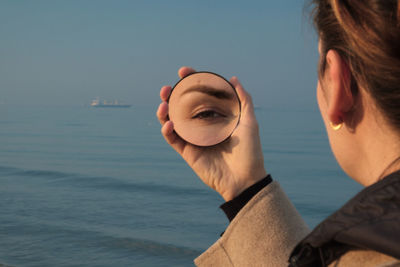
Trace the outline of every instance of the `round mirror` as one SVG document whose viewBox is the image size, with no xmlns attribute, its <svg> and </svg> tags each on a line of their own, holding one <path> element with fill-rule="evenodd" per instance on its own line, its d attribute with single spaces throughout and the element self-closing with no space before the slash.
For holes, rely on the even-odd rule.
<svg viewBox="0 0 400 267">
<path fill-rule="evenodd" d="M 173 122 L 175 131 L 181 138 L 190 143 L 199 146 L 212 146 L 221 143 L 231 136 L 239 122 L 240 116 L 240 102 L 233 85 L 220 75 L 209 72 L 196 72 L 185 77 L 178 82 L 173 88 L 169 97 L 169 119 Z"/>
</svg>

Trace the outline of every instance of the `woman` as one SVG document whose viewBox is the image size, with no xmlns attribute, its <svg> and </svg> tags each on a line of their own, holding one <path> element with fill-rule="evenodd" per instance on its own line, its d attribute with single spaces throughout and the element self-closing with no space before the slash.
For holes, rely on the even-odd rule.
<svg viewBox="0 0 400 267">
<path fill-rule="evenodd" d="M 203 182 L 218 192 L 227 202 L 222 206 L 231 222 L 221 238 L 194 262 L 201 266 L 311 266 L 400 266 L 400 61 L 400 0 L 315 0 L 314 20 L 320 37 L 319 50 L 320 54 L 319 79 L 317 89 L 317 100 L 327 131 L 332 150 L 339 164 L 349 176 L 366 187 L 343 207 L 315 228 L 311 233 L 276 181 L 272 181 L 265 170 L 257 123 L 251 99 L 235 76 L 231 79 L 240 99 L 242 107 L 241 121 L 234 133 L 235 144 L 229 140 L 215 147 L 203 148 L 192 146 L 181 139 L 173 132 L 173 123 L 167 120 L 168 106 L 166 101 L 172 87 L 164 86 L 160 93 L 162 100 L 157 115 L 162 125 L 162 133 L 168 143 L 182 156 Z M 192 68 L 184 67 L 179 70 L 179 76 L 183 77 L 193 72 Z"/>
</svg>

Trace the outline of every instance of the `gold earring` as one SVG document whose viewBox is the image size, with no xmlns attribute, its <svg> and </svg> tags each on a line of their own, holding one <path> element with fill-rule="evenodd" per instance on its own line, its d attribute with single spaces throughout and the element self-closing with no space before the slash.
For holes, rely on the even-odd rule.
<svg viewBox="0 0 400 267">
<path fill-rule="evenodd" d="M 330 123 L 331 128 L 335 131 L 337 131 L 342 128 L 343 124 L 344 123 L 335 124 L 331 122 Z"/>
</svg>

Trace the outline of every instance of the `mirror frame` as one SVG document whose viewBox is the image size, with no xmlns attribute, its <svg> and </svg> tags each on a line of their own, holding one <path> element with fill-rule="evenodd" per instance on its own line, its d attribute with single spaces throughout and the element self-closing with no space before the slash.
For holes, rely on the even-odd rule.
<svg viewBox="0 0 400 267">
<path fill-rule="evenodd" d="M 236 90 L 232 83 L 230 82 L 224 77 L 214 72 L 208 71 L 197 71 L 192 73 L 191 73 L 186 76 L 182 78 L 177 82 L 175 84 L 171 89 L 171 91 L 168 97 L 167 102 L 169 105 L 170 98 L 174 90 L 179 83 L 183 80 L 193 75 L 204 73 L 206 74 L 210 74 L 218 77 L 222 79 L 229 84 L 231 88 L 235 94 L 238 102 L 239 108 L 239 112 L 237 122 L 235 126 L 232 130 L 230 134 L 223 140 L 215 144 L 211 145 L 197 145 L 192 143 L 188 141 L 182 137 L 174 130 L 174 131 L 181 139 L 190 144 L 195 146 L 202 147 L 211 147 L 216 146 L 228 140 L 232 135 L 238 126 L 240 122 L 241 116 L 241 111 L 242 107 L 241 106 L 241 102 Z M 166 119 L 170 120 L 169 113 Z"/>
</svg>

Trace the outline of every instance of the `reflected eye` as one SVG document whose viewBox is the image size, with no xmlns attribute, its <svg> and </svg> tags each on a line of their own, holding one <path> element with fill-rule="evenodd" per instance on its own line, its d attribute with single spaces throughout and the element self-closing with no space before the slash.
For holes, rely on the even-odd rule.
<svg viewBox="0 0 400 267">
<path fill-rule="evenodd" d="M 191 118 L 194 119 L 204 119 L 202 120 L 208 119 L 212 119 L 226 117 L 226 116 L 213 110 L 205 110 L 197 113 Z"/>
</svg>

